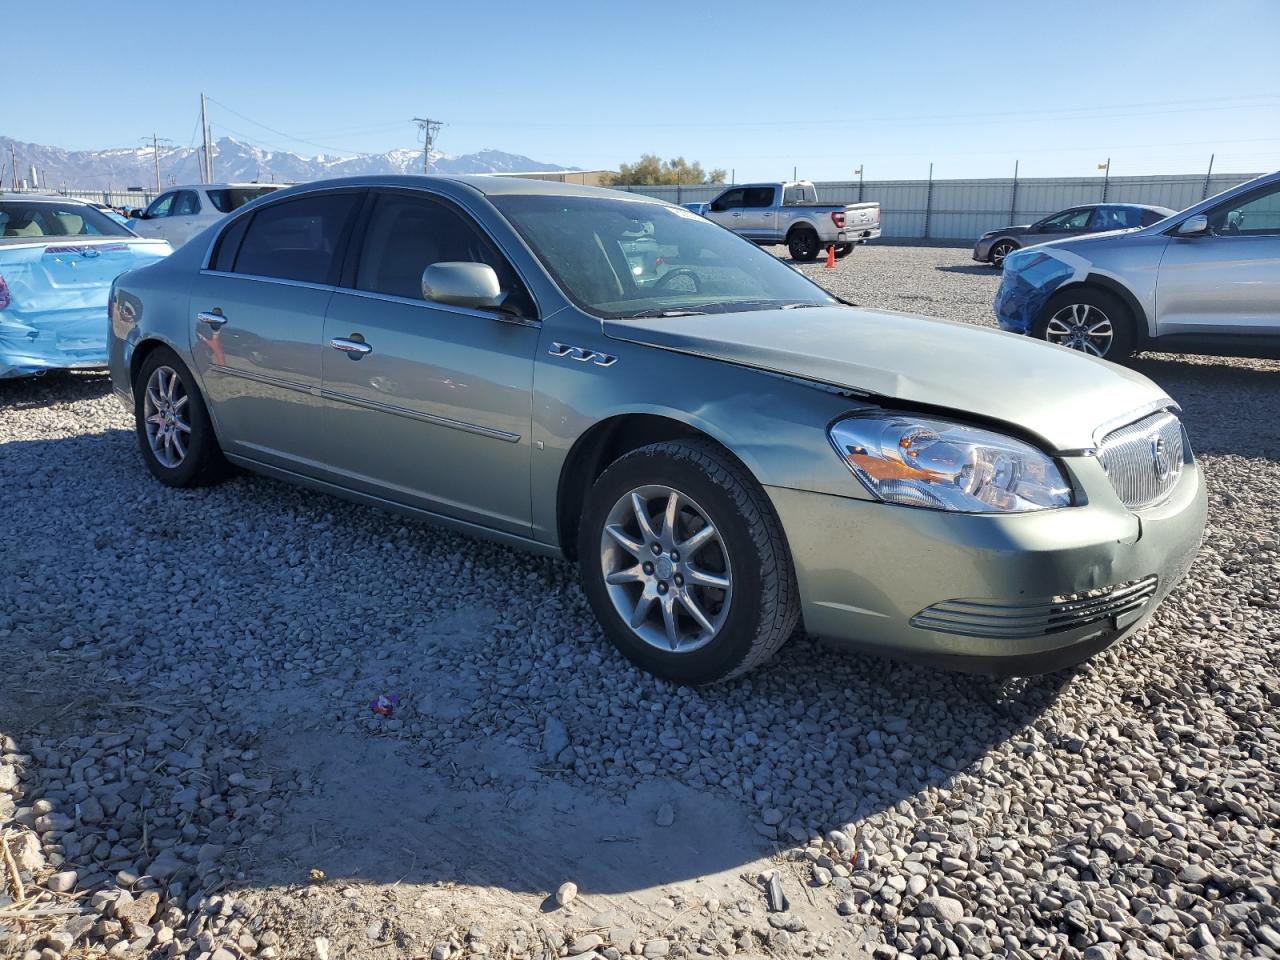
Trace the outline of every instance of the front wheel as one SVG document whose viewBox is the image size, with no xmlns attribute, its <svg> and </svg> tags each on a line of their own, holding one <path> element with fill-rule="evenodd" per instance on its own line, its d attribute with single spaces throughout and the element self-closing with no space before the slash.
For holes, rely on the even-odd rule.
<svg viewBox="0 0 1280 960">
<path fill-rule="evenodd" d="M 793 260 L 810 262 L 817 259 L 820 247 L 818 236 L 812 229 L 797 229 L 791 233 L 787 240 L 787 244 L 790 255 Z"/>
<path fill-rule="evenodd" d="M 1034 337 L 1121 364 L 1132 354 L 1135 347 L 1135 331 L 1132 317 L 1121 301 L 1105 291 L 1087 287 L 1071 287 L 1052 297 L 1032 324 L 1031 332 Z"/>
<path fill-rule="evenodd" d="M 989 260 L 992 265 L 998 268 L 1002 268 L 1004 260 L 1008 255 L 1018 248 L 1016 244 L 1011 241 L 1006 240 L 1002 240 L 993 245 L 989 254 Z"/>
<path fill-rule="evenodd" d="M 158 347 L 145 357 L 133 385 L 135 408 L 135 427 L 142 456 L 151 473 L 164 484 L 176 487 L 192 487 L 212 483 L 223 478 L 228 468 L 214 432 L 205 404 L 192 375 L 176 354 L 168 347 Z"/>
<path fill-rule="evenodd" d="M 770 658 L 792 633 L 798 620 L 798 592 L 790 556 L 779 522 L 765 494 L 748 472 L 710 441 L 659 442 L 628 453 L 605 470 L 589 494 L 579 535 L 580 572 L 587 596 L 610 641 L 630 660 L 657 676 L 680 683 L 701 684 L 737 677 Z"/>
</svg>

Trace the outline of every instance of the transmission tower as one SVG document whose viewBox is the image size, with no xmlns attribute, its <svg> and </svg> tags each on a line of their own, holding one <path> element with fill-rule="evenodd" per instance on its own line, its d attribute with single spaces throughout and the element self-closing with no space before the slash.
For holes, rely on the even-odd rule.
<svg viewBox="0 0 1280 960">
<path fill-rule="evenodd" d="M 426 118 L 415 117 L 412 121 L 417 124 L 424 143 L 423 164 L 423 174 L 429 174 L 430 162 L 430 152 L 443 122 Z"/>
</svg>

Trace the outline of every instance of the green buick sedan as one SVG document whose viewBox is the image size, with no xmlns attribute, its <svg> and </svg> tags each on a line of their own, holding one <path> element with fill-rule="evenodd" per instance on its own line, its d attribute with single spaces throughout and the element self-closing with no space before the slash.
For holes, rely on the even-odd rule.
<svg viewBox="0 0 1280 960">
<path fill-rule="evenodd" d="M 680 207 L 619 192 L 499 177 L 368 177 L 315 183 L 269 194 L 223 219 L 164 260 L 120 277 L 110 293 L 110 363 L 115 392 L 134 414 L 142 458 L 158 481 L 178 488 L 217 481 L 233 465 L 575 562 L 604 632 L 625 656 L 660 677 L 696 685 L 736 677 L 762 664 L 797 630 L 859 649 L 999 675 L 1044 673 L 1079 661 L 1138 630 L 1189 567 L 1203 532 L 1206 489 L 1174 402 L 1142 375 L 1097 359 L 995 330 L 844 304 L 756 245 Z"/>
</svg>

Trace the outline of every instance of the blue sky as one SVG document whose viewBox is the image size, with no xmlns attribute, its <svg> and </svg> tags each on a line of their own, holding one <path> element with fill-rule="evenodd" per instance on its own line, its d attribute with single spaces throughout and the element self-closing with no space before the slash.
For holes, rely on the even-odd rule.
<svg viewBox="0 0 1280 960">
<path fill-rule="evenodd" d="M 418 0 L 267 0 L 205 4 L 118 0 L 109 4 L 74 3 L 61 7 L 56 29 L 39 3 L 5 4 L 4 33 L 58 36 L 58 48 L 83 51 L 17 80 L 12 62 L 0 87 L 0 135 L 71 148 L 125 146 L 154 131 L 183 146 L 196 139 L 199 92 L 210 95 L 213 133 L 303 154 L 373 152 L 416 145 L 415 114 L 444 120 L 438 147 L 453 154 L 491 147 L 582 168 L 612 168 L 649 150 L 735 171 L 738 180 L 790 176 L 846 180 L 861 163 L 868 179 L 924 177 L 932 160 L 936 177 L 1006 176 L 1018 159 L 1022 175 L 1090 175 L 1110 155 L 1113 174 L 1199 172 L 1216 152 L 1215 170 L 1242 173 L 1280 168 L 1280 3 L 1275 0 L 1119 0 L 1038 4 L 938 2 L 782 4 L 750 1 L 644 5 L 612 2 L 429 3 Z"/>
</svg>

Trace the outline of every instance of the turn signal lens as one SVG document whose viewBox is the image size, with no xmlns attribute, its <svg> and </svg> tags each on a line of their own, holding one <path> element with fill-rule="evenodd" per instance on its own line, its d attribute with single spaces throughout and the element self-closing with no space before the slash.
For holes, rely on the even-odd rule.
<svg viewBox="0 0 1280 960">
<path fill-rule="evenodd" d="M 1053 459 L 1029 444 L 1004 435 L 952 421 L 887 414 L 848 417 L 830 427 L 830 441 L 852 471 L 874 496 L 887 503 L 969 513 L 1014 513 L 1069 506 L 1072 501 L 1070 485 Z"/>
</svg>

